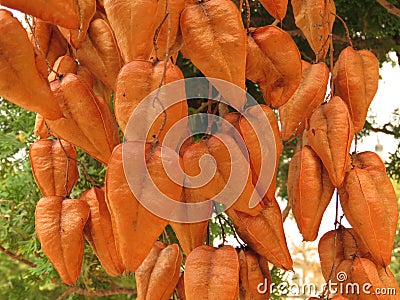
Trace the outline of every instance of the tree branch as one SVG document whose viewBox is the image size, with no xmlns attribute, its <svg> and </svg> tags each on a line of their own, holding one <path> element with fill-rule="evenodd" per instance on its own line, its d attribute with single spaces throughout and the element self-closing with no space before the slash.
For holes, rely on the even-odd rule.
<svg viewBox="0 0 400 300">
<path fill-rule="evenodd" d="M 386 0 L 376 0 L 380 5 L 386 9 L 388 13 L 392 14 L 398 17 L 400 17 L 400 9 L 398 8 L 394 5 Z"/>
<path fill-rule="evenodd" d="M 98 290 L 90 291 L 82 289 L 78 287 L 72 287 L 68 288 L 65 292 L 58 297 L 57 300 L 61 300 L 64 299 L 71 294 L 77 294 L 89 297 L 95 297 L 93 296 L 101 297 L 121 294 L 130 295 L 137 294 L 137 290 L 135 289 L 122 288 L 118 288 L 103 290 Z"/>
<path fill-rule="evenodd" d="M 380 132 L 389 135 L 395 136 L 395 132 L 389 129 L 392 125 L 391 123 L 387 123 L 385 124 L 381 127 L 374 127 L 370 122 L 366 121 L 365 124 L 365 128 L 368 130 L 375 132 Z"/>
<path fill-rule="evenodd" d="M 282 213 L 282 219 L 284 223 L 289 214 L 292 207 L 291 206 L 290 202 L 288 201 L 286 206 Z"/>
<path fill-rule="evenodd" d="M 36 264 L 33 263 L 25 259 L 20 257 L 6 249 L 2 246 L 0 244 L 0 251 L 7 255 L 14 260 L 18 261 L 31 267 L 36 267 Z"/>
</svg>

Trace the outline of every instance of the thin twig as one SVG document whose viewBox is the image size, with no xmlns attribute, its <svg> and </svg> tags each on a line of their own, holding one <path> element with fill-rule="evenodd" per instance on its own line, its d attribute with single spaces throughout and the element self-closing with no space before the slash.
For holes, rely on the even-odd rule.
<svg viewBox="0 0 400 300">
<path fill-rule="evenodd" d="M 229 221 L 230 220 L 226 219 L 222 214 L 220 215 L 223 220 L 227 223 L 233 233 L 235 238 L 241 247 L 241 248 L 245 248 L 245 246 L 241 241 L 237 233 L 235 228 L 234 227 Z"/>
<path fill-rule="evenodd" d="M 248 0 L 245 0 L 246 6 L 246 29 L 248 33 L 249 31 L 251 19 L 251 14 L 250 5 Z"/>
<path fill-rule="evenodd" d="M 219 213 L 217 216 L 217 217 L 221 230 L 222 236 L 223 242 L 222 240 L 222 245 L 225 244 L 226 240 L 225 230 L 221 220 L 221 217 Z"/>
<path fill-rule="evenodd" d="M 163 234 L 165 241 L 166 244 L 171 244 L 171 241 L 165 228 L 164 227 Z"/>
<path fill-rule="evenodd" d="M 22 263 L 31 267 L 36 267 L 36 264 L 29 261 L 25 259 L 18 256 L 10 251 L 6 249 L 1 245 L 0 246 L 0 251 L 5 254 L 7 255 L 14 260 L 18 261 Z"/>
<path fill-rule="evenodd" d="M 286 206 L 282 213 L 282 220 L 284 223 L 287 218 L 292 208 L 291 205 L 290 201 L 288 201 Z"/>
<path fill-rule="evenodd" d="M 156 29 L 155 32 L 153 39 L 153 46 L 155 51 L 156 57 L 157 62 L 158 60 L 158 54 L 157 52 L 159 48 L 158 49 L 157 41 L 159 34 L 163 25 L 167 19 L 167 18 L 169 14 L 167 13 L 166 13 L 163 19 Z"/>
<path fill-rule="evenodd" d="M 66 298 L 67 297 L 72 294 L 77 294 L 82 295 L 88 297 L 103 297 L 107 296 L 123 294 L 126 295 L 133 295 L 137 294 L 137 289 L 119 288 L 104 290 L 98 290 L 90 291 L 82 289 L 78 287 L 70 287 L 62 294 L 57 298 L 57 300 L 61 300 Z"/>
<path fill-rule="evenodd" d="M 376 0 L 380 5 L 386 9 L 389 13 L 394 15 L 398 17 L 400 17 L 400 9 L 393 5 L 393 4 L 386 0 Z"/>
<path fill-rule="evenodd" d="M 330 28 L 329 36 L 330 46 L 329 44 L 329 48 L 330 54 L 329 52 L 330 66 L 330 73 L 333 74 L 334 54 L 333 36 L 332 34 L 333 26 L 331 29 L 330 26 L 331 22 L 330 21 L 331 16 L 330 5 L 330 1 L 332 0 L 326 0 L 329 11 L 328 16 L 328 28 Z M 334 84 L 332 76 L 331 75 L 330 82 L 330 94 L 332 98 L 334 94 Z"/>
<path fill-rule="evenodd" d="M 348 40 L 349 45 L 352 47 L 353 47 L 353 45 L 350 35 L 348 27 L 346 23 L 343 18 L 342 18 L 338 15 L 332 12 L 330 13 L 335 16 L 343 25 L 345 29 L 347 38 Z"/>
</svg>

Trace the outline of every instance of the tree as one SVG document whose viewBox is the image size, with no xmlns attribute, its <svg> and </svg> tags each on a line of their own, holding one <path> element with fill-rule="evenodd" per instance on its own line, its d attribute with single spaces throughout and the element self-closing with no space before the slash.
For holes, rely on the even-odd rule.
<svg viewBox="0 0 400 300">
<path fill-rule="evenodd" d="M 135 299 L 135 281 L 133 275 L 127 275 L 117 279 L 109 277 L 100 266 L 89 245 L 85 245 L 85 257 L 80 279 L 76 288 L 63 285 L 54 269 L 40 249 L 40 245 L 35 235 L 34 220 L 35 205 L 41 196 L 33 178 L 28 155 L 30 146 L 35 139 L 33 132 L 35 115 L 3 100 L 0 103 L 0 200 L 0 292 L 3 298 L 18 299 L 29 297 L 37 299 L 61 298 L 80 299 L 89 296 L 108 296 L 108 299 Z M 336 0 L 337 13 L 345 22 L 336 21 L 334 28 L 335 61 L 339 52 L 348 44 L 347 31 L 356 48 L 373 50 L 381 62 L 389 60 L 387 53 L 394 50 L 400 59 L 400 24 L 399 9 L 392 3 L 383 0 L 377 1 L 370 0 L 353 2 Z M 105 169 L 103 165 L 82 151 L 78 151 L 79 167 L 81 175 L 71 197 L 79 197 L 81 193 L 92 186 L 91 180 L 103 186 Z M 281 25 L 284 30 L 288 31 L 296 42 L 304 60 L 313 61 L 314 55 L 300 30 L 296 27 L 290 5 L 288 13 Z M 281 157 L 277 181 L 280 198 L 287 199 L 286 185 L 287 181 L 288 162 L 295 152 L 296 139 L 285 144 L 285 150 Z M 400 135 L 399 110 L 385 126 L 377 127 L 372 120 L 368 121 L 361 135 L 366 135 L 372 132 L 380 132 L 392 135 L 398 140 Z M 258 1 L 250 1 L 251 14 L 250 25 L 256 27 L 271 24 L 275 21 L 265 10 Z M 386 163 L 388 174 L 399 183 L 400 177 L 400 142 L 397 149 Z M 210 224 L 210 241 L 222 235 L 222 230 L 227 234 L 233 234 L 232 229 L 227 222 L 216 218 Z M 176 62 L 186 77 L 202 76 L 201 72 L 189 61 L 180 54 Z M 249 92 L 260 102 L 264 102 L 258 85 L 248 81 L 247 85 Z M 208 107 L 200 100 L 190 102 L 189 112 L 200 112 Z M 278 282 L 284 278 L 281 271 L 274 269 L 273 279 Z M 397 235 L 394 257 L 400 257 L 400 239 Z M 397 261 L 392 266 L 399 282 L 400 267 Z M 177 239 L 169 226 L 166 233 L 171 240 Z M 246 4 L 243 4 L 243 18 L 246 24 Z M 234 1 L 238 6 L 240 1 Z"/>
</svg>

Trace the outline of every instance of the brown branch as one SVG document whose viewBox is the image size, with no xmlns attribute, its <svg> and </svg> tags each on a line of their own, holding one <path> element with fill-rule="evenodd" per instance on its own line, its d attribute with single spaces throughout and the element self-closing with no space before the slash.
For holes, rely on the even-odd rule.
<svg viewBox="0 0 400 300">
<path fill-rule="evenodd" d="M 6 249 L 2 246 L 0 244 L 0 251 L 7 255 L 14 260 L 18 261 L 31 267 L 36 267 L 36 264 L 29 261 L 25 259 L 18 256 L 10 251 Z"/>
<path fill-rule="evenodd" d="M 132 295 L 137 294 L 137 289 L 119 288 L 104 290 L 98 290 L 90 291 L 82 289 L 78 287 L 70 287 L 62 294 L 56 300 L 60 300 L 64 299 L 71 294 L 77 294 L 82 295 L 88 297 L 95 297 L 93 296 L 101 297 L 115 295 L 123 294 L 128 295 Z"/>
<path fill-rule="evenodd" d="M 332 37 L 333 37 L 333 41 L 336 42 L 343 44 L 348 44 L 348 40 L 347 37 L 345 37 L 333 34 Z M 300 29 L 296 29 L 287 31 L 292 37 L 301 37 L 305 39 L 305 37 L 301 31 Z"/>
<path fill-rule="evenodd" d="M 288 201 L 286 206 L 282 213 L 282 220 L 284 223 L 289 214 L 292 207 L 291 206 L 290 202 Z"/>
<path fill-rule="evenodd" d="M 394 5 L 386 0 L 376 0 L 380 5 L 386 9 L 388 13 L 392 14 L 398 17 L 400 17 L 400 9 L 398 8 Z"/>
<path fill-rule="evenodd" d="M 388 128 L 393 126 L 392 125 L 391 123 L 387 123 L 385 124 L 381 127 L 374 127 L 370 122 L 366 121 L 364 126 L 365 126 L 366 129 L 375 132 L 380 132 L 385 134 L 394 136 L 396 135 L 394 131 L 393 131 Z"/>
</svg>

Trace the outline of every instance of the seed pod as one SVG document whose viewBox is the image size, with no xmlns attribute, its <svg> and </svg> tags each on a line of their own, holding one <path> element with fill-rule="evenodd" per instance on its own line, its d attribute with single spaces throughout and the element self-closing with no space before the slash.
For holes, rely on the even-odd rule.
<svg viewBox="0 0 400 300">
<path fill-rule="evenodd" d="M 26 32 L 19 21 L 8 11 L 4 10 L 0 10 L 0 96 L 25 109 L 39 113 L 49 119 L 56 119 L 62 116 L 61 111 L 56 101 L 49 88 L 48 84 L 36 68 L 35 57 L 33 49 Z M 6 6 L 8 2 L 2 4 Z"/>
<path fill-rule="evenodd" d="M 335 20 L 336 8 L 333 0 L 326 1 L 324 0 L 313 1 L 309 0 L 292 0 L 292 5 L 296 26 L 302 31 L 318 60 L 324 60 L 328 51 L 330 43 L 328 42 L 329 35 L 332 31 L 333 24 Z"/>
<path fill-rule="evenodd" d="M 111 29 L 107 22 L 101 19 L 95 19 L 90 24 L 86 38 L 83 40 L 82 45 L 79 49 L 74 51 L 74 54 L 81 64 L 86 67 L 110 89 L 115 90 L 116 79 L 119 71 L 122 66 L 122 62 L 115 38 Z"/>
<path fill-rule="evenodd" d="M 138 291 L 137 296 L 137 300 L 169 300 L 178 282 L 180 273 L 180 267 L 182 260 L 182 254 L 178 245 L 176 244 L 168 245 L 166 248 L 165 245 L 156 245 L 160 242 L 156 242 L 149 254 L 135 273 L 136 282 Z M 154 247 L 157 250 L 153 251 Z"/>
<path fill-rule="evenodd" d="M 160 24 L 155 25 L 156 19 L 156 13 L 158 5 L 158 0 L 140 1 L 110 0 L 104 0 L 104 7 L 112 29 L 114 33 L 125 64 L 136 59 L 141 59 L 148 60 L 153 47 L 154 28 Z"/>
<path fill-rule="evenodd" d="M 44 118 L 39 114 L 36 114 L 34 129 L 34 135 L 40 138 L 41 139 L 47 139 L 50 135 L 49 131 L 46 126 Z"/>
<path fill-rule="evenodd" d="M 53 81 L 57 79 L 59 75 L 64 74 L 71 73 L 76 74 L 78 65 L 77 63 L 71 56 L 67 55 L 63 55 L 63 56 L 58 57 L 53 66 L 53 71 L 48 76 L 48 80 L 49 82 Z"/>
<path fill-rule="evenodd" d="M 320 106 L 311 116 L 307 133 L 309 143 L 313 150 L 318 154 L 327 170 L 332 183 L 337 188 L 343 181 L 346 169 L 349 163 L 349 154 L 354 132 L 352 122 L 346 105 L 340 98 L 335 96 L 327 103 Z"/>
<path fill-rule="evenodd" d="M 368 111 L 368 109 L 378 89 L 379 75 L 379 64 L 377 59 L 374 54 L 366 50 L 355 51 L 350 45 L 341 52 L 335 66 L 332 74 L 335 87 L 335 94 L 339 96 L 345 101 L 348 106 L 350 114 L 354 124 L 354 128 L 356 133 L 360 132 L 364 126 Z"/>
<path fill-rule="evenodd" d="M 243 90 L 243 94 L 239 96 L 237 90 L 218 82 L 212 82 L 228 103 L 235 103 L 234 106 L 242 108 L 246 102 L 245 95 L 246 41 L 246 36 L 240 13 L 235 4 L 229 0 L 208 0 L 200 1 L 187 0 L 185 9 L 182 11 L 180 22 L 182 34 L 186 49 L 185 53 L 191 60 L 195 66 L 199 68 L 206 77 L 221 79 L 231 83 L 239 87 Z"/>
<path fill-rule="evenodd" d="M 118 130 L 108 105 L 100 98 L 96 98 L 92 91 L 82 78 L 73 74 L 68 74 L 59 79 L 54 81 L 50 84 L 63 111 L 64 117 L 54 121 L 46 120 L 53 134 L 64 139 L 82 149 L 102 163 L 107 164 L 109 158 L 113 149 L 119 142 Z"/>
<path fill-rule="evenodd" d="M 379 276 L 376 265 L 368 259 L 360 258 L 355 258 L 351 268 L 351 275 L 353 283 L 357 283 L 360 288 L 360 295 L 357 294 L 357 299 L 363 300 L 368 299 L 388 299 L 388 297 L 384 295 L 375 294 L 375 292 L 378 288 L 385 287 Z M 365 290 L 366 283 L 370 289 Z"/>
<path fill-rule="evenodd" d="M 220 248 L 215 248 L 208 246 L 202 246 L 197 248 L 189 254 L 186 261 L 184 277 L 185 283 L 185 292 L 187 300 L 199 299 L 199 294 L 204 299 L 221 299 L 232 300 L 237 299 L 238 294 L 239 276 L 239 263 L 238 256 L 235 250 L 232 246 L 224 246 Z"/>
<path fill-rule="evenodd" d="M 32 34 L 31 41 L 35 48 L 35 52 L 39 54 L 44 56 L 52 67 L 59 57 L 65 55 L 68 49 L 68 44 L 56 26 L 52 24 L 39 19 L 35 19 L 34 36 Z"/>
<path fill-rule="evenodd" d="M 120 254 L 126 271 L 133 272 L 140 266 L 164 228 L 167 224 L 167 220 L 160 218 L 144 207 L 141 203 L 154 203 L 154 193 L 151 188 L 154 184 L 162 194 L 179 202 L 182 191 L 183 178 L 181 178 L 182 185 L 178 185 L 169 178 L 164 168 L 174 169 L 179 168 L 179 156 L 173 150 L 163 147 L 161 156 L 161 146 L 154 147 L 149 143 L 145 145 L 141 142 L 127 142 L 116 147 L 111 157 L 106 175 L 106 183 L 107 203 L 111 214 L 113 230 L 115 236 L 117 249 Z M 140 188 L 140 199 L 136 198 L 130 187 Z M 143 169 L 141 163 L 146 158 L 147 171 Z M 145 158 L 138 155 L 145 146 Z M 125 176 L 131 176 L 129 185 Z M 164 207 L 164 212 L 168 213 L 168 207 Z M 148 171 L 150 178 L 145 175 Z M 136 176 L 140 173 L 144 176 Z"/>
<path fill-rule="evenodd" d="M 315 152 L 309 146 L 305 146 L 293 156 L 290 162 L 289 168 L 287 188 L 289 201 L 291 204 L 293 213 L 298 227 L 305 241 L 313 241 L 317 238 L 320 225 L 323 215 L 332 197 L 335 188 L 330 181 L 329 176 L 321 161 Z"/>
<path fill-rule="evenodd" d="M 398 295 L 400 294 L 400 288 L 395 276 L 392 272 L 388 267 L 384 268 L 377 265 L 377 269 L 379 277 L 383 284 L 386 289 L 388 296 L 390 300 L 394 300 L 398 299 Z M 392 295 L 389 295 L 389 288 L 390 290 L 390 294 Z"/>
<path fill-rule="evenodd" d="M 194 249 L 202 245 L 203 245 L 207 232 L 208 224 L 208 220 L 202 222 L 192 223 L 188 223 L 170 222 L 170 224 L 175 233 L 184 252 L 186 256 Z M 181 200 L 182 203 L 197 203 L 202 202 L 207 200 L 204 196 L 192 189 L 184 187 L 182 191 Z M 211 217 L 213 211 L 213 207 L 212 202 L 209 202 L 209 216 Z"/>
<path fill-rule="evenodd" d="M 283 140 L 288 140 L 296 130 L 296 134 L 301 132 L 301 127 L 304 126 L 306 120 L 310 118 L 313 112 L 319 105 L 323 103 L 329 79 L 329 70 L 325 63 L 321 62 L 320 63 L 311 65 L 303 69 L 303 75 L 299 87 L 288 101 L 283 106 L 279 107 L 279 113 L 281 124 L 281 135 Z"/>
<path fill-rule="evenodd" d="M 86 202 L 90 208 L 90 216 L 85 226 L 84 231 L 85 236 L 106 272 L 109 276 L 120 276 L 124 271 L 121 259 L 117 251 L 115 244 L 115 239 L 112 227 L 111 218 L 105 199 L 104 191 L 99 188 L 95 187 L 86 191 L 81 195 L 80 199 Z"/>
<path fill-rule="evenodd" d="M 207 140 L 203 140 L 188 147 L 183 155 L 183 165 L 186 174 L 190 176 L 198 176 L 202 173 L 202 179 L 208 179 L 206 183 L 197 187 L 193 188 L 194 192 L 199 193 L 206 199 L 212 199 L 225 205 L 229 205 L 236 210 L 244 212 L 253 216 L 257 215 L 262 209 L 260 204 L 261 200 L 257 192 L 255 192 L 248 162 L 234 139 L 228 135 L 222 134 L 216 134 Z M 215 159 L 216 166 L 209 161 L 207 164 L 209 170 L 216 168 L 214 175 L 208 172 L 202 172 L 202 168 L 200 168 L 200 160 L 203 157 L 211 156 Z M 240 169 L 243 173 L 243 177 L 233 176 L 230 174 Z M 243 178 L 247 169 L 249 173 L 247 179 Z M 248 206 L 252 204 L 256 205 L 251 208 Z"/>
<path fill-rule="evenodd" d="M 239 125 L 240 133 L 246 145 L 249 156 L 252 174 L 252 183 L 256 188 L 258 193 L 263 196 L 267 193 L 269 198 L 275 197 L 276 183 L 276 178 L 278 170 L 279 159 L 282 152 L 282 143 L 280 136 L 279 126 L 274 111 L 265 105 L 249 107 L 246 111 L 246 116 L 250 117 L 248 121 L 244 116 L 240 116 Z M 270 128 L 263 126 L 262 131 L 254 129 L 251 124 L 265 124 L 265 116 L 270 126 Z"/>
<path fill-rule="evenodd" d="M 264 257 L 273 264 L 278 267 L 285 270 L 291 270 L 293 267 L 293 263 L 286 243 L 286 239 L 283 228 L 282 215 L 278 203 L 273 197 L 270 201 L 264 201 L 265 205 L 264 210 L 256 216 L 252 216 L 230 209 L 227 212 L 228 216 L 231 218 L 240 237 L 255 251 L 261 256 Z"/>
<path fill-rule="evenodd" d="M 271 104 L 275 107 L 279 107 L 287 102 L 299 86 L 302 77 L 301 66 L 301 59 L 299 51 L 295 43 L 288 33 L 275 26 L 267 26 L 263 27 L 250 29 L 250 33 L 247 37 L 247 44 L 246 77 L 250 80 L 259 84 L 264 96 L 264 100 L 268 105 Z"/>
<path fill-rule="evenodd" d="M 176 287 L 175 288 L 176 294 L 177 292 L 178 299 L 182 300 L 186 300 L 185 290 L 184 277 L 184 273 L 181 273 Z"/>
<path fill-rule="evenodd" d="M 32 144 L 30 148 L 30 160 L 33 174 L 36 182 L 40 190 L 44 197 L 49 196 L 68 196 L 76 183 L 79 176 L 76 159 L 77 155 L 75 147 L 66 141 L 50 139 L 50 140 L 41 139 Z"/>
<path fill-rule="evenodd" d="M 248 300 L 252 299 L 257 300 L 269 299 L 270 291 L 272 280 L 268 266 L 268 262 L 266 260 L 250 250 L 239 250 L 239 261 L 240 265 L 239 278 L 239 300 Z M 260 293 L 259 285 L 263 283 L 263 288 L 265 289 L 265 293 Z"/>
<path fill-rule="evenodd" d="M 352 260 L 356 257 L 362 257 L 367 258 L 371 256 L 367 248 L 353 228 L 349 228 L 339 227 L 339 229 L 330 231 L 323 235 L 318 244 L 318 250 L 320 261 L 322 274 L 326 281 L 330 279 L 335 279 L 336 269 L 343 260 Z"/>
<path fill-rule="evenodd" d="M 67 0 L 63 1 L 53 0 L 39 0 L 35 1 L 17 0 L 2 0 L 0 4 L 11 8 L 41 19 L 46 22 L 51 23 L 62 26 L 66 28 L 77 29 L 79 28 L 79 17 L 77 12 L 75 9 L 75 0 Z"/>
<path fill-rule="evenodd" d="M 336 295 L 331 299 L 334 300 L 347 300 L 350 298 L 347 298 L 341 295 Z M 317 299 L 319 299 L 318 297 Z"/>
<path fill-rule="evenodd" d="M 79 29 L 68 29 L 59 27 L 59 29 L 63 35 L 70 45 L 76 49 L 80 48 L 86 36 L 87 31 L 89 27 L 90 22 L 95 14 L 96 8 L 96 0 L 75 0 L 75 8 L 78 14 L 79 18 Z"/>
<path fill-rule="evenodd" d="M 286 0 L 260 0 L 260 2 L 264 8 L 268 11 L 268 13 L 276 19 L 280 21 L 281 21 L 285 18 L 287 9 L 288 1 Z"/>
<path fill-rule="evenodd" d="M 84 244 L 83 228 L 89 216 L 90 210 L 89 206 L 84 201 L 75 199 L 64 199 L 61 197 L 52 196 L 43 198 L 37 203 L 35 215 L 36 234 L 41 244 L 42 250 L 59 274 L 64 283 L 73 285 L 79 276 L 81 268 L 83 256 Z"/>
<path fill-rule="evenodd" d="M 141 102 L 146 106 L 136 110 L 136 113 L 140 113 L 141 119 L 141 124 L 131 124 L 135 130 L 129 130 L 129 139 L 134 140 L 142 140 L 146 139 L 151 142 L 153 135 L 158 135 L 158 140 L 163 141 L 164 136 L 177 121 L 187 116 L 188 110 L 187 106 L 184 81 L 178 82 L 171 86 L 156 91 L 160 86 L 160 82 L 164 85 L 173 82 L 184 79 L 182 72 L 178 67 L 170 62 L 167 63 L 165 75 L 163 80 L 164 70 L 164 61 L 154 63 L 147 61 L 135 60 L 124 66 L 118 75 L 116 87 L 115 106 L 115 112 L 118 123 L 124 132 L 133 113 Z M 177 103 L 173 103 L 176 99 L 180 99 L 184 101 Z M 180 137 L 180 132 L 173 134 Z M 165 107 L 166 116 L 162 113 Z M 159 133 L 163 123 L 163 130 Z M 144 104 L 143 98 L 147 100 Z M 164 116 L 166 118 L 164 124 Z M 148 137 L 142 135 L 147 134 Z"/>
<path fill-rule="evenodd" d="M 376 263 L 384 267 L 390 263 L 391 259 L 391 253 L 394 242 L 398 217 L 398 212 L 397 199 L 392 184 L 386 174 L 385 166 L 377 154 L 370 152 L 364 152 L 359 154 L 354 154 L 352 158 L 352 167 L 350 171 L 346 173 L 345 180 L 339 190 L 341 204 L 346 217 L 364 242 Z M 367 218 L 364 216 L 372 216 Z"/>
</svg>

